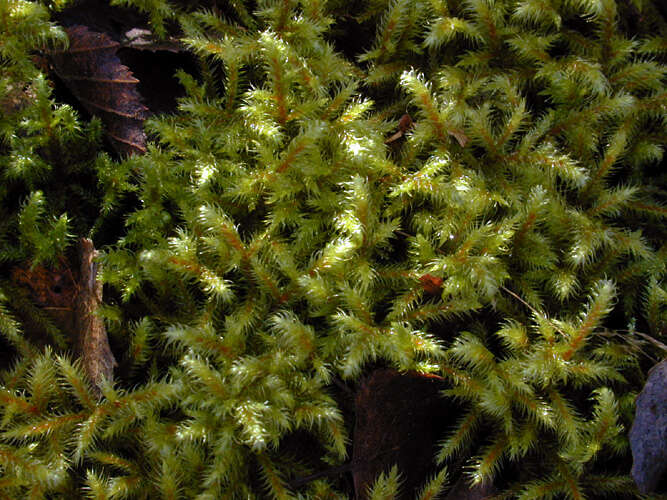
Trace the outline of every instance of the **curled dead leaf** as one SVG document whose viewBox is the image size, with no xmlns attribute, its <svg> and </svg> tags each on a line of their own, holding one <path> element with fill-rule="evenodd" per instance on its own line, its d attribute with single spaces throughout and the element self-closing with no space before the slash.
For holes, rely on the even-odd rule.
<svg viewBox="0 0 667 500">
<path fill-rule="evenodd" d="M 143 121 L 148 117 L 148 108 L 142 104 L 137 87 L 139 80 L 134 77 L 129 69 L 122 64 L 116 53 L 121 45 L 106 34 L 89 30 L 86 26 L 77 25 L 65 29 L 71 42 L 67 51 L 51 51 L 50 56 L 56 73 L 79 101 L 89 112 L 102 120 L 114 149 L 123 155 L 140 154 L 146 153 L 146 139 L 143 129 Z"/>
</svg>

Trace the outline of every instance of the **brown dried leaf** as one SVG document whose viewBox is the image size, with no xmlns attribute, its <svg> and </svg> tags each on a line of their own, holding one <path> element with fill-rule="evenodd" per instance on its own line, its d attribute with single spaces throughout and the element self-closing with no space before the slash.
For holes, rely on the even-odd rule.
<svg viewBox="0 0 667 500">
<path fill-rule="evenodd" d="M 113 369 L 117 364 L 109 344 L 106 330 L 102 318 L 96 313 L 102 301 L 102 284 L 97 280 L 98 264 L 94 261 L 98 254 L 89 238 L 81 238 L 80 243 L 80 270 L 71 269 L 63 257 L 56 267 L 49 268 L 41 266 L 16 267 L 12 270 L 11 277 L 13 283 L 27 291 L 32 302 L 50 315 L 75 346 L 87 376 L 94 386 L 94 392 L 99 395 L 99 388 L 104 378 L 110 380 L 113 375 Z"/>
<path fill-rule="evenodd" d="M 74 303 L 77 295 L 77 285 L 71 269 L 64 258 L 51 267 L 25 265 L 14 267 L 11 272 L 11 281 L 20 288 L 28 292 L 28 298 L 32 304 L 43 310 L 65 336 L 71 335 L 74 329 L 75 319 Z M 64 348 L 66 344 L 66 338 L 55 338 L 51 337 L 35 314 L 29 311 L 25 310 L 22 318 L 24 330 L 30 341 L 44 347 L 49 341 L 55 341 L 59 346 Z"/>
<path fill-rule="evenodd" d="M 85 26 L 77 25 L 66 29 L 71 44 L 67 51 L 58 51 L 51 53 L 51 60 L 56 72 L 74 95 L 90 113 L 100 117 L 106 127 L 108 135 L 115 149 L 122 155 L 141 154 L 146 153 L 146 139 L 143 129 L 143 122 L 148 114 L 148 109 L 141 102 L 141 97 L 137 89 L 138 80 L 134 77 L 129 69 L 122 64 L 116 53 L 121 45 L 105 34 L 91 31 Z"/>
<path fill-rule="evenodd" d="M 71 271 L 66 265 L 63 260 L 58 267 L 52 268 L 47 268 L 42 266 L 26 267 L 14 267 L 11 274 L 13 282 L 29 290 L 32 301 L 39 306 L 48 309 L 72 309 L 72 305 L 76 294 L 76 286 Z"/>
</svg>

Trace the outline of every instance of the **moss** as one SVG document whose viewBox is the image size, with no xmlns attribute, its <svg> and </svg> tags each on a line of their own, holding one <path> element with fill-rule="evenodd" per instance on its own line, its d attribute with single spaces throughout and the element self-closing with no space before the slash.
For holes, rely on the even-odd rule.
<svg viewBox="0 0 667 500">
<path fill-rule="evenodd" d="M 462 474 L 473 483 L 496 483 L 500 496 L 524 498 L 633 497 L 627 436 L 633 403 L 650 364 L 645 356 L 665 356 L 651 339 L 664 341 L 665 309 L 664 147 L 665 73 L 664 20 L 653 2 L 418 1 L 326 2 L 229 2 L 219 6 L 129 1 L 110 3 L 137 9 L 159 38 L 180 37 L 180 49 L 197 61 L 198 71 L 177 73 L 184 92 L 174 113 L 153 116 L 144 124 L 149 138 L 146 154 L 120 158 L 106 149 L 99 120 L 83 118 L 51 90 L 48 66 L 36 66 L 33 54 L 66 49 L 66 38 L 42 3 L 18 1 L 0 3 L 2 77 L 0 132 L 1 266 L 7 277 L 0 281 L 0 332 L 13 357 L 1 367 L 0 493 L 6 497 L 177 498 L 271 498 L 352 496 L 349 483 L 315 469 L 347 464 L 358 436 L 351 435 L 349 408 L 338 387 L 355 383 L 374 365 L 442 377 L 448 386 L 441 396 L 458 411 L 433 460 L 442 471 L 422 490 L 422 499 L 443 490 L 444 466 L 454 480 Z M 99 400 L 74 354 L 76 333 L 55 325 L 45 304 L 28 328 L 46 331 L 46 341 L 34 342 L 21 321 L 29 295 L 8 273 L 13 267 L 56 273 L 77 236 L 91 236 L 100 250 L 106 304 L 101 309 L 119 367 Z M 369 494 L 374 499 L 396 495 L 400 471 L 386 471 Z M 298 435 L 317 441 L 317 457 L 290 454 Z"/>
</svg>

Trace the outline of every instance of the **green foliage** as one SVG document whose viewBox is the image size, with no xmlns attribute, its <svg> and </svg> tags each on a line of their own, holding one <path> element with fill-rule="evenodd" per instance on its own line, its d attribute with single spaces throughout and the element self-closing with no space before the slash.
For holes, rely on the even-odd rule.
<svg viewBox="0 0 667 500">
<path fill-rule="evenodd" d="M 0 332 L 13 357 L 0 371 L 0 494 L 7 498 L 317 498 L 342 496 L 340 482 L 317 480 L 295 490 L 293 480 L 315 473 L 318 466 L 284 452 L 291 435 L 308 434 L 319 443 L 320 463 L 341 464 L 349 457 L 350 433 L 331 385 L 340 378 L 354 384 L 373 363 L 445 377 L 450 385 L 443 395 L 459 413 L 436 458 L 455 479 L 463 470 L 472 484 L 495 480 L 505 498 L 584 498 L 632 496 L 627 439 L 633 400 L 647 369 L 640 355 L 658 355 L 666 324 L 663 144 L 665 140 L 665 24 L 652 3 L 477 0 L 371 1 L 354 8 L 346 3 L 302 1 L 227 2 L 222 10 L 178 10 L 166 1 L 117 1 L 146 13 L 158 35 L 178 21 L 184 46 L 200 59 L 199 75 L 177 74 L 185 90 L 176 114 L 151 117 L 146 126 L 153 139 L 146 154 L 118 161 L 102 151 L 100 122 L 82 123 L 70 106 L 55 101 L 47 77 L 29 55 L 67 41 L 39 3 L 0 0 L 2 102 L 6 110 L 0 117 L 0 264 L 7 273 L 14 266 L 57 265 L 75 234 L 101 239 L 106 306 L 102 308 L 121 367 L 99 401 L 69 351 L 71 341 L 37 343 L 21 320 L 21 295 L 9 278 L 0 281 Z M 401 487 L 396 468 L 379 477 L 368 498 L 395 498 Z M 345 50 L 357 35 L 340 33 L 340 23 L 356 23 L 364 46 L 353 58 Z M 434 498 L 445 486 L 445 468 L 419 491 L 419 498 Z M 386 143 L 406 110 L 415 122 L 398 140 Z"/>
<path fill-rule="evenodd" d="M 63 31 L 54 24 L 49 21 L 49 14 L 47 9 L 39 3 L 21 0 L 4 0 L 0 5 L 0 24 L 3 34 L 3 42 L 0 46 L 0 60 L 2 61 L 3 73 L 2 87 L 5 93 L 3 98 L 16 89 L 13 84 L 18 80 L 28 80 L 34 78 L 38 73 L 30 56 L 31 51 L 36 48 L 63 47 L 67 45 L 67 38 Z"/>
<path fill-rule="evenodd" d="M 141 12 L 149 15 L 151 25 L 158 36 L 166 36 L 166 31 L 165 22 L 169 19 L 175 17 L 176 13 L 174 6 L 165 0 L 112 0 L 109 5 L 116 6 L 133 7 Z"/>
</svg>

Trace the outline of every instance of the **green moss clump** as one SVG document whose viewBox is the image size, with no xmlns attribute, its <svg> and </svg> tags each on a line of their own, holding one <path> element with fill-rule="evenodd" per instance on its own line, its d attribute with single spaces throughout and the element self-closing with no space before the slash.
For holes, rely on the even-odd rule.
<svg viewBox="0 0 667 500">
<path fill-rule="evenodd" d="M 178 20 L 184 46 L 199 59 L 200 73 L 177 75 L 186 91 L 175 114 L 152 117 L 145 125 L 152 139 L 147 154 L 116 161 L 102 151 L 99 121 L 84 126 L 71 107 L 55 102 L 43 71 L 34 66 L 30 54 L 66 40 L 38 2 L 0 2 L 2 80 L 0 102 L 12 102 L 0 120 L 0 199 L 2 206 L 0 266 L 57 265 L 76 233 L 102 242 L 102 277 L 108 289 L 103 310 L 120 368 L 98 402 L 71 352 L 70 332 L 62 332 L 42 312 L 38 326 L 52 336 L 39 348 L 21 325 L 29 298 L 9 277 L 0 281 L 0 329 L 13 358 L 0 371 L 0 493 L 6 497 L 63 498 L 333 498 L 345 494 L 335 480 L 316 479 L 294 490 L 290 481 L 316 472 L 311 464 L 282 452 L 285 437 L 299 430 L 313 435 L 322 446 L 321 461 L 338 466 L 348 459 L 350 430 L 330 387 L 336 378 L 354 383 L 371 363 L 443 376 L 451 387 L 445 393 L 462 411 L 435 458 L 454 478 L 464 472 L 473 483 L 495 481 L 505 499 L 634 497 L 627 440 L 635 396 L 648 368 L 642 356 L 665 356 L 650 340 L 664 340 L 666 313 L 663 149 L 665 140 L 665 23 L 653 2 L 503 0 L 330 2 L 266 1 L 251 6 L 229 1 L 224 10 L 182 9 L 165 2 L 118 1 L 147 13 L 158 35 Z M 395 496 L 400 481 L 394 470 L 379 478 L 371 498 Z M 444 471 L 422 490 L 422 499 L 444 489 Z M 415 124 L 388 143 L 406 112 Z"/>
</svg>

